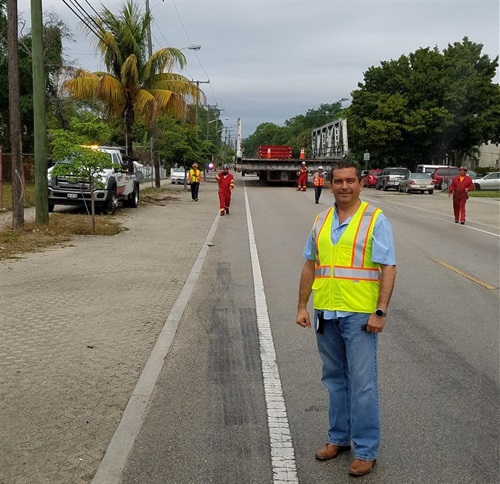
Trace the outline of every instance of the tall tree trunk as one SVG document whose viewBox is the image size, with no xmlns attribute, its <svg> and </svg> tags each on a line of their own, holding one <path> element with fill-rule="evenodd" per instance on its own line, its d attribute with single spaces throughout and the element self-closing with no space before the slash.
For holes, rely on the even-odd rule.
<svg viewBox="0 0 500 484">
<path fill-rule="evenodd" d="M 158 131 L 157 126 L 157 124 L 156 119 L 153 124 L 152 131 L 152 154 L 154 163 L 155 179 L 155 187 L 158 188 L 162 187 L 161 186 L 160 171 L 160 160 L 159 156 L 154 156 L 154 140 L 156 139 Z"/>
<path fill-rule="evenodd" d="M 22 153 L 20 106 L 20 97 L 18 55 L 18 17 L 17 0 L 8 0 L 7 4 L 8 20 L 8 41 L 9 107 L 10 136 L 12 168 L 12 224 L 13 228 L 22 228 L 24 225 L 24 199 Z"/>
</svg>

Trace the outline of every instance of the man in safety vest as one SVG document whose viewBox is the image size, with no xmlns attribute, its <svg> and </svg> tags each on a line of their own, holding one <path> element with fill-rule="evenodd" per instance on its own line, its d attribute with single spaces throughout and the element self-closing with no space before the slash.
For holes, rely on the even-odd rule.
<svg viewBox="0 0 500 484">
<path fill-rule="evenodd" d="M 297 191 L 306 191 L 307 179 L 307 173 L 306 162 L 302 162 L 300 170 L 297 172 L 298 178 L 298 182 Z"/>
<path fill-rule="evenodd" d="M 355 458 L 349 469 L 349 475 L 358 476 L 370 473 L 375 465 L 380 439 L 380 424 L 377 367 L 377 337 L 383 330 L 396 275 L 396 264 L 392 228 L 381 210 L 360 200 L 361 185 L 359 168 L 353 161 L 343 160 L 333 167 L 330 186 L 335 199 L 335 205 L 317 216 L 303 253 L 305 260 L 300 281 L 298 308 L 296 322 L 303 327 L 312 327 L 307 305 L 312 290 L 314 290 L 314 324 L 319 352 L 323 363 L 322 380 L 329 393 L 329 427 L 327 443 L 315 453 L 318 460 L 332 459 L 353 446 Z"/>
<path fill-rule="evenodd" d="M 219 191 L 218 191 L 220 206 L 220 216 L 224 216 L 225 214 L 229 214 L 229 210 L 231 199 L 231 192 L 235 187 L 233 175 L 229 171 L 229 166 L 225 163 L 221 172 L 216 175 L 215 179 L 219 185 Z"/>
<path fill-rule="evenodd" d="M 197 162 L 193 163 L 188 175 L 190 183 L 191 190 L 192 200 L 198 202 L 198 195 L 201 177 L 201 173 L 198 167 Z"/>
<path fill-rule="evenodd" d="M 314 173 L 313 178 L 313 183 L 315 191 L 315 203 L 318 204 L 324 184 L 325 180 L 324 170 L 322 166 L 318 166 L 318 171 Z"/>
</svg>

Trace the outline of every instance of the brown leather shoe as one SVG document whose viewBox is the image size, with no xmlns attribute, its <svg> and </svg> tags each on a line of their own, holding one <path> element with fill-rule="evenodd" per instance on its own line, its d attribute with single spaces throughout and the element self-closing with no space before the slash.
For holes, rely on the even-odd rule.
<svg viewBox="0 0 500 484">
<path fill-rule="evenodd" d="M 375 466 L 376 460 L 371 461 L 367 461 L 359 459 L 355 459 L 351 465 L 348 473 L 352 476 L 362 476 L 368 474 L 372 472 Z"/>
<path fill-rule="evenodd" d="M 327 460 L 335 458 L 341 453 L 347 451 L 351 449 L 351 445 L 344 446 L 340 446 L 336 444 L 331 443 L 327 443 L 316 452 L 316 459 L 321 460 Z"/>
</svg>

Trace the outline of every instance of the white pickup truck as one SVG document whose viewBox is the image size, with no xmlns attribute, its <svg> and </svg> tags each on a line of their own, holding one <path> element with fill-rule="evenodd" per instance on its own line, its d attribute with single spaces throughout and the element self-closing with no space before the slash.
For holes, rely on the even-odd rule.
<svg viewBox="0 0 500 484">
<path fill-rule="evenodd" d="M 120 201 L 125 206 L 136 208 L 139 202 L 139 182 L 136 175 L 127 171 L 127 164 L 123 161 L 120 149 L 105 147 L 97 147 L 98 150 L 109 155 L 113 164 L 114 168 L 105 169 L 100 173 L 99 186 L 94 192 L 94 201 L 99 211 L 112 215 Z M 48 209 L 51 213 L 56 205 L 79 206 L 90 206 L 91 196 L 89 180 L 75 180 L 70 177 L 62 176 L 53 177 L 51 173 L 53 166 L 48 171 Z M 63 160 L 57 163 L 64 163 Z"/>
</svg>

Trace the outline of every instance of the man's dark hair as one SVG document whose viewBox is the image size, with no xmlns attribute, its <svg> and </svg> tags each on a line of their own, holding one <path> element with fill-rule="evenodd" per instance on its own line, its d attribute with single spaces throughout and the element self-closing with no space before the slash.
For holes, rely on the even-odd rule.
<svg viewBox="0 0 500 484">
<path fill-rule="evenodd" d="M 333 181 L 333 172 L 338 169 L 351 168 L 355 168 L 359 180 L 361 173 L 360 168 L 358 164 L 353 160 L 349 159 L 346 158 L 334 164 L 332 170 L 329 174 L 329 182 Z"/>
</svg>

